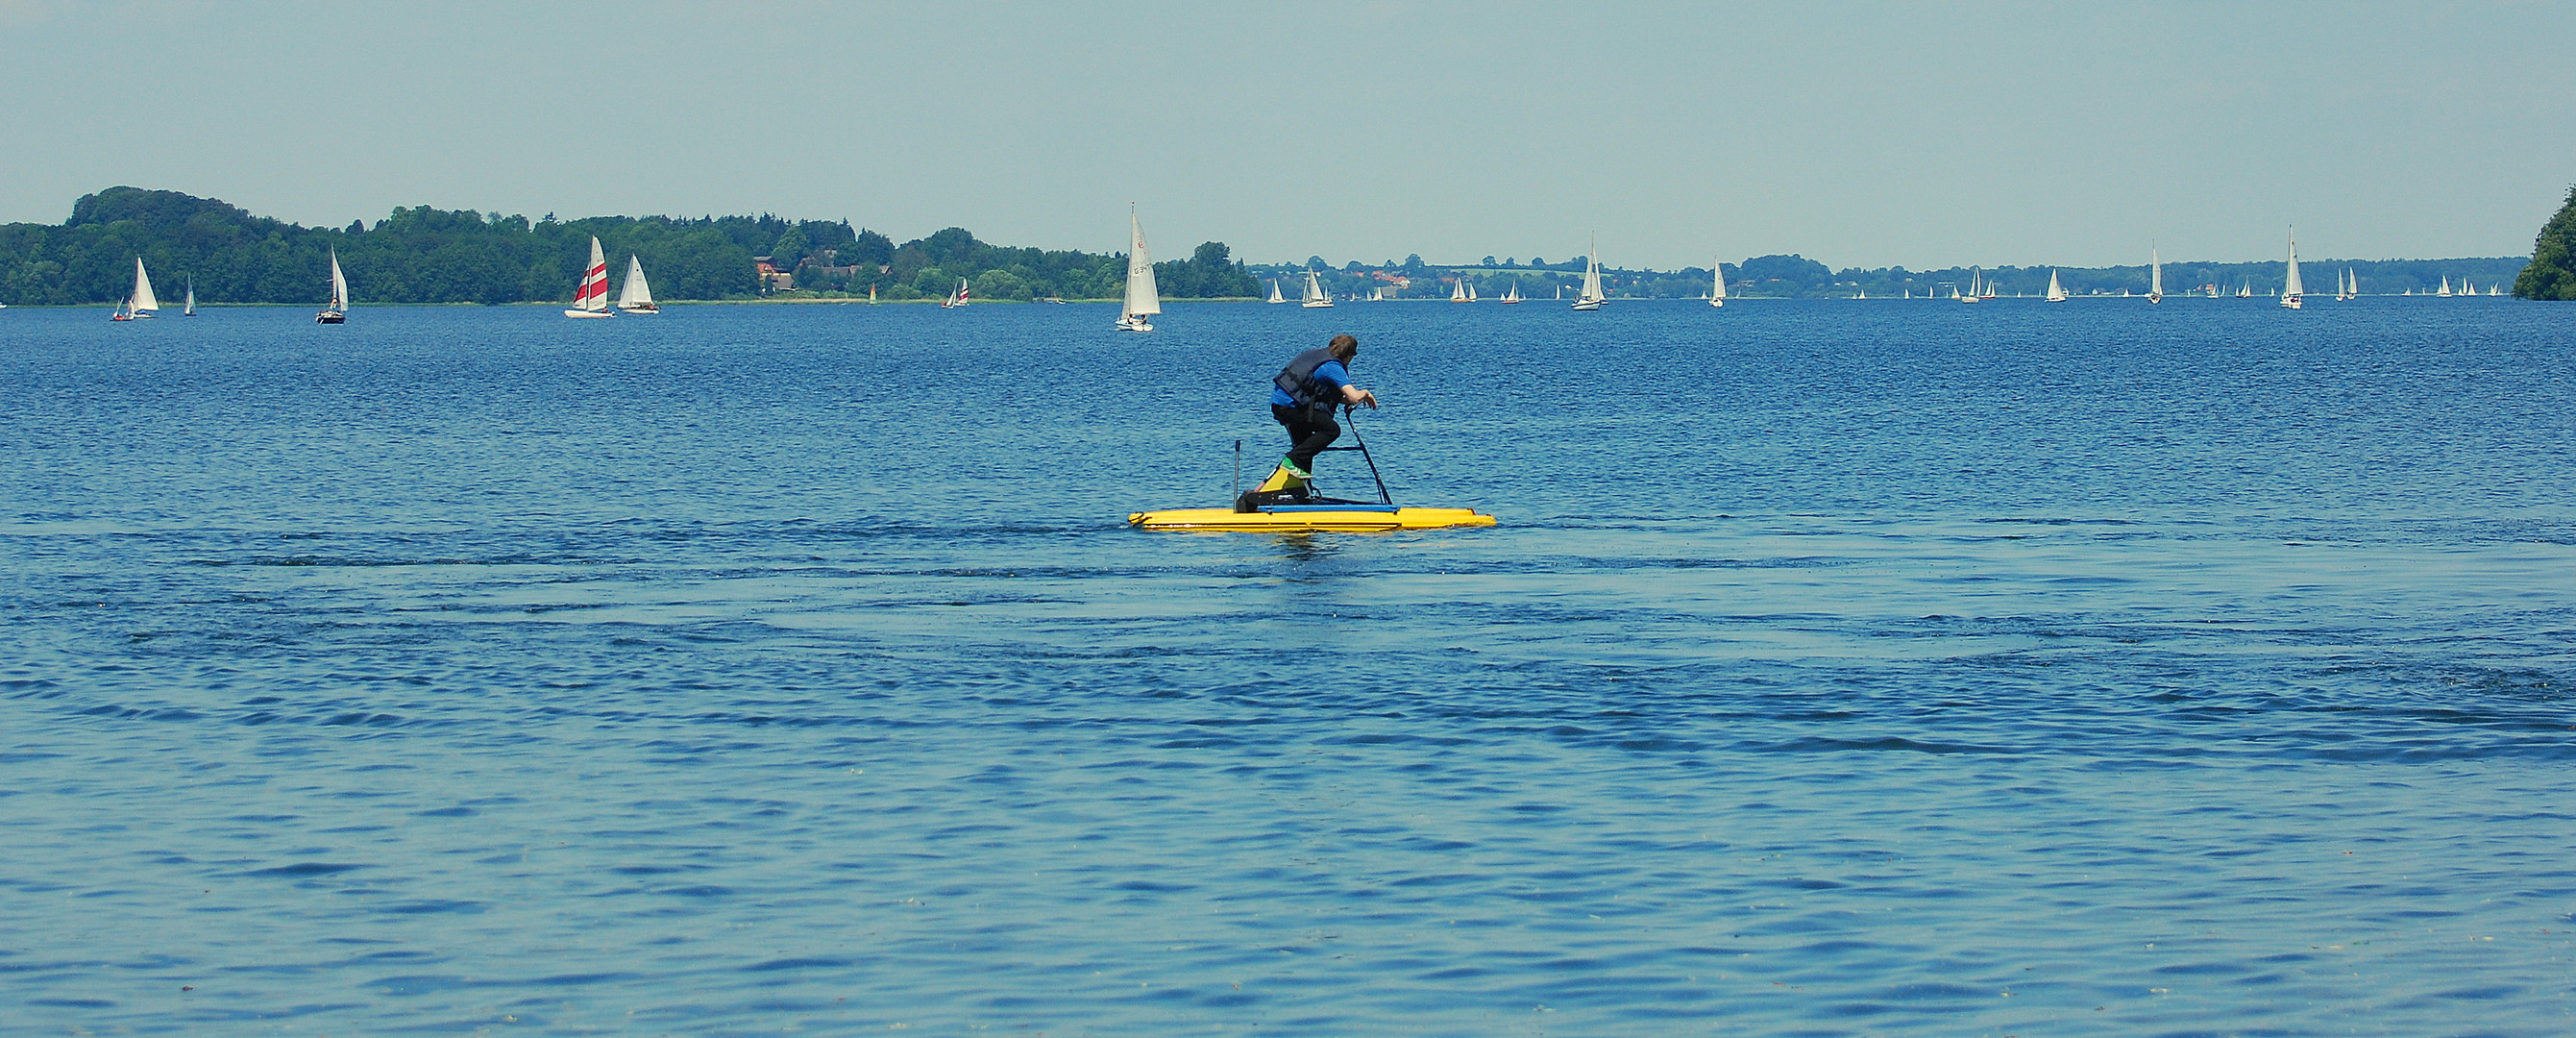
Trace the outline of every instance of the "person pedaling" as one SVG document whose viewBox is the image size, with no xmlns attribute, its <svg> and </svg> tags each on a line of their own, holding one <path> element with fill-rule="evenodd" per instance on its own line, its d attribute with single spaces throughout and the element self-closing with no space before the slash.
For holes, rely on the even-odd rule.
<svg viewBox="0 0 2576 1038">
<path fill-rule="evenodd" d="M 1364 404 L 1373 409 L 1379 406 L 1374 393 L 1353 384 L 1348 368 L 1359 350 L 1356 337 L 1342 333 L 1332 338 L 1325 347 L 1300 352 L 1274 378 L 1270 400 L 1272 415 L 1288 432 L 1292 447 L 1267 479 L 1235 501 L 1237 512 L 1251 512 L 1265 505 L 1304 504 L 1315 500 L 1312 477 L 1316 456 L 1340 437 L 1341 429 L 1333 416 L 1337 409 Z"/>
</svg>

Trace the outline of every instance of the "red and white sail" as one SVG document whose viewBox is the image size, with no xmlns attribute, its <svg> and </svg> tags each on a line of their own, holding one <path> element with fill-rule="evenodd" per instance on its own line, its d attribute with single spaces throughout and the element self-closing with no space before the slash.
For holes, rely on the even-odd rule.
<svg viewBox="0 0 2576 1038">
<path fill-rule="evenodd" d="M 607 266 L 600 240 L 594 236 L 591 242 L 589 261 L 576 295 L 575 309 L 592 312 L 607 311 L 609 295 Z"/>
</svg>

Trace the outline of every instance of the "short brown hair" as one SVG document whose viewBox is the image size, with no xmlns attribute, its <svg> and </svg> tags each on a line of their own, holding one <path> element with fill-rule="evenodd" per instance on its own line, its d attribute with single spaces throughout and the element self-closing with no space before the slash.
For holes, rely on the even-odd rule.
<svg viewBox="0 0 2576 1038">
<path fill-rule="evenodd" d="M 1358 345 L 1358 341 L 1354 336 L 1347 334 L 1338 334 L 1328 341 L 1327 350 L 1337 356 L 1346 357 L 1355 355 Z"/>
</svg>

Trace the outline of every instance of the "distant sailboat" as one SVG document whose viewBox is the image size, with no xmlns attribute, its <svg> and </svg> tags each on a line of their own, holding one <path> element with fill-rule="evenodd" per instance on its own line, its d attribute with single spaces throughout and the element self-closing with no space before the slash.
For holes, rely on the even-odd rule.
<svg viewBox="0 0 2576 1038">
<path fill-rule="evenodd" d="M 2353 281 L 2352 271 L 2349 268 L 2338 274 L 2336 301 L 2347 301 L 2357 297 L 2357 289 Z"/>
<path fill-rule="evenodd" d="M 2160 304 L 2163 297 L 2161 274 L 2160 252 L 2151 247 L 2151 281 L 2147 298 L 2151 304 Z"/>
<path fill-rule="evenodd" d="M 2446 275 L 2442 279 L 2436 295 L 2440 297 L 2450 297 L 2454 295 L 2452 287 Z"/>
<path fill-rule="evenodd" d="M 1473 281 L 1469 280 L 1466 286 L 1467 302 L 1474 302 L 1479 301 L 1475 285 Z"/>
<path fill-rule="evenodd" d="M 1569 308 L 1580 311 L 1599 310 L 1607 300 L 1602 288 L 1600 269 L 1597 258 L 1597 235 L 1592 250 L 1588 255 L 1586 271 L 1578 298 Z"/>
<path fill-rule="evenodd" d="M 1522 298 L 1517 289 L 1517 278 L 1515 277 L 1506 295 L 1499 300 L 1500 303 L 1508 305 L 1522 303 Z"/>
<path fill-rule="evenodd" d="M 346 279 L 336 259 L 336 248 L 330 252 L 330 296 L 324 308 L 315 315 L 316 324 L 345 324 L 348 303 L 348 293 Z"/>
<path fill-rule="evenodd" d="M 1955 297 L 1964 303 L 1977 303 L 1983 300 L 1981 268 L 1972 268 L 1972 279 L 1970 287 L 1965 294 Z"/>
<path fill-rule="evenodd" d="M 622 284 L 617 309 L 625 313 L 644 314 L 658 314 L 659 309 L 652 296 L 639 257 L 630 253 L 630 265 Z"/>
<path fill-rule="evenodd" d="M 143 262 L 138 255 L 136 262 L 136 278 L 134 287 L 125 305 L 123 317 L 111 319 L 127 320 L 151 318 L 157 315 L 158 302 L 145 270 Z"/>
<path fill-rule="evenodd" d="M 876 288 L 872 283 L 869 287 L 869 295 L 868 300 L 871 305 L 877 304 L 878 300 Z"/>
<path fill-rule="evenodd" d="M 182 316 L 189 317 L 196 316 L 193 288 L 193 280 L 191 277 L 188 282 Z"/>
<path fill-rule="evenodd" d="M 1385 299 L 1382 286 L 1372 287 L 1369 297 L 1369 301 L 1374 302 L 1383 302 Z"/>
<path fill-rule="evenodd" d="M 1301 308 L 1331 308 L 1334 304 L 1329 295 L 1321 288 L 1316 272 L 1310 269 L 1307 273 L 1307 284 Z"/>
<path fill-rule="evenodd" d="M 1277 279 L 1272 279 L 1270 286 L 1270 292 L 1266 302 L 1274 304 L 1287 302 L 1282 294 Z"/>
<path fill-rule="evenodd" d="M 941 304 L 943 308 L 957 308 L 966 305 L 969 301 L 969 292 L 966 279 L 961 277 L 958 287 Z"/>
<path fill-rule="evenodd" d="M 1470 302 L 1466 276 L 1461 273 L 1453 282 L 1453 291 L 1450 301 L 1455 302 Z"/>
<path fill-rule="evenodd" d="M 2061 286 L 2057 272 L 2053 268 L 2044 302 L 2065 302 L 2069 297 Z"/>
<path fill-rule="evenodd" d="M 1161 313 L 1152 263 L 1137 218 L 1131 204 L 1131 251 L 1125 295 L 1121 314 L 1115 326 L 1120 330 L 1134 332 L 1151 332 L 1153 327 L 1146 318 Z"/>
<path fill-rule="evenodd" d="M 609 309 L 607 268 L 601 243 L 597 237 L 592 236 L 589 260 L 578 288 L 574 307 L 564 311 L 565 316 L 575 318 L 605 318 L 615 316 L 615 311 Z"/>
<path fill-rule="evenodd" d="M 2288 250 L 2285 285 L 2279 303 L 2282 307 L 2295 310 L 2302 309 L 2303 284 L 2296 254 L 2294 227 L 2288 235 Z"/>
<path fill-rule="evenodd" d="M 1722 261 L 1713 260 L 1712 287 L 1709 297 L 1709 305 L 1714 308 L 1723 308 L 1726 296 Z"/>
</svg>

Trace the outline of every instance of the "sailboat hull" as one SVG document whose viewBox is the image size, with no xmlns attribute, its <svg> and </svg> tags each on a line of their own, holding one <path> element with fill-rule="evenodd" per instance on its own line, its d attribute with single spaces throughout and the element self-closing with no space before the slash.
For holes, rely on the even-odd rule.
<svg viewBox="0 0 2576 1038">
<path fill-rule="evenodd" d="M 345 323 L 345 314 L 337 311 L 325 311 L 316 314 L 315 318 L 316 324 L 330 324 L 335 325 Z"/>
<path fill-rule="evenodd" d="M 594 311 L 575 309 L 566 309 L 563 314 L 569 318 L 607 318 L 616 316 L 616 312 L 607 310 Z"/>
<path fill-rule="evenodd" d="M 1115 325 L 1117 330 L 1132 332 L 1150 332 L 1154 330 L 1150 323 L 1140 318 L 1132 318 L 1119 321 Z"/>
<path fill-rule="evenodd" d="M 638 304 L 636 305 L 623 305 L 618 308 L 620 312 L 630 314 L 656 314 L 660 312 L 658 305 L 652 304 Z"/>
</svg>

